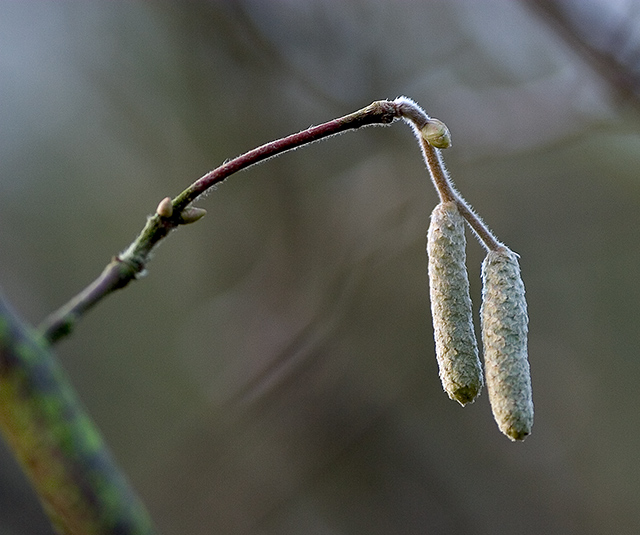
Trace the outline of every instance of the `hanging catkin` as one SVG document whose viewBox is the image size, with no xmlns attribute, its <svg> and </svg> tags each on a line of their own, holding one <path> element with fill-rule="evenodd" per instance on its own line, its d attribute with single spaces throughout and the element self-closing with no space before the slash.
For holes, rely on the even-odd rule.
<svg viewBox="0 0 640 535">
<path fill-rule="evenodd" d="M 483 290 L 483 301 L 481 309 L 481 318 L 486 382 L 490 401 L 494 417 L 501 431 L 513 440 L 523 440 L 531 431 L 533 423 L 533 408 L 530 373 L 527 350 L 528 319 L 524 285 L 521 278 L 517 255 L 504 246 L 499 249 L 489 252 L 482 265 Z"/>
<path fill-rule="evenodd" d="M 437 359 L 443 388 L 451 398 L 463 405 L 473 401 L 480 392 L 482 385 L 482 370 L 478 355 L 478 349 L 472 321 L 472 308 L 469 293 L 469 283 L 465 263 L 466 259 L 464 225 L 464 220 L 454 202 L 444 202 L 436 206 L 432 214 L 428 233 L 427 248 L 429 264 L 430 297 Z"/>
</svg>

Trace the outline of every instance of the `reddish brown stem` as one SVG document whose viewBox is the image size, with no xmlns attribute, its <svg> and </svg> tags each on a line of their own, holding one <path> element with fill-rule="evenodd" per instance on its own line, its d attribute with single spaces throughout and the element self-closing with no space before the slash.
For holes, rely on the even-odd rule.
<svg viewBox="0 0 640 535">
<path fill-rule="evenodd" d="M 188 206 L 202 195 L 234 173 L 282 153 L 346 131 L 372 125 L 386 125 L 401 117 L 411 124 L 420 142 L 434 185 L 443 201 L 454 201 L 458 204 L 460 211 L 485 247 L 490 250 L 498 248 L 501 244 L 468 205 L 455 189 L 441 161 L 438 149 L 432 147 L 423 135 L 425 129 L 431 119 L 416 103 L 404 96 L 392 101 L 377 101 L 364 108 L 353 113 L 268 143 L 247 152 L 223 164 L 200 178 L 171 201 L 170 207 L 165 200 L 157 213 L 150 217 L 142 231 L 133 243 L 110 263 L 99 277 L 84 290 L 65 305 L 45 319 L 40 328 L 43 337 L 51 343 L 70 333 L 76 321 L 90 308 L 111 292 L 123 287 L 144 272 L 151 250 L 177 226 L 195 221 L 203 215 L 203 210 Z M 196 216 L 193 210 L 201 210 Z"/>
<path fill-rule="evenodd" d="M 322 139 L 353 129 L 375 124 L 389 124 L 401 116 L 394 102 L 388 101 L 376 101 L 367 107 L 351 114 L 322 124 L 265 144 L 250 151 L 216 168 L 199 179 L 177 197 L 174 201 L 174 209 L 181 210 L 213 186 L 223 181 L 231 175 L 250 166 L 285 152 L 313 142 Z"/>
<path fill-rule="evenodd" d="M 377 101 L 366 107 L 353 113 L 307 129 L 292 135 L 267 143 L 235 158 L 204 175 L 172 200 L 172 210 L 165 205 L 162 210 L 149 218 L 143 230 L 132 244 L 109 264 L 98 278 L 71 300 L 44 320 L 39 329 L 43 337 L 51 344 L 70 333 L 76 322 L 85 312 L 110 293 L 125 286 L 132 280 L 144 272 L 151 251 L 169 232 L 178 226 L 190 222 L 186 216 L 190 204 L 214 186 L 233 174 L 250 166 L 285 152 L 345 131 L 371 125 L 387 125 L 403 115 L 395 101 Z"/>
</svg>

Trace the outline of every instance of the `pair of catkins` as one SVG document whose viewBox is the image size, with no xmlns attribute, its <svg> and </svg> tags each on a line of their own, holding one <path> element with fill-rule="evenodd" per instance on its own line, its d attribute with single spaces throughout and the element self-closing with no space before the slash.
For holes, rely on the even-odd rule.
<svg viewBox="0 0 640 535">
<path fill-rule="evenodd" d="M 425 125 L 414 124 L 432 179 L 439 193 L 441 201 L 432 212 L 427 241 L 428 267 L 431 306 L 436 352 L 441 382 L 448 396 L 462 405 L 475 401 L 486 381 L 492 412 L 500 430 L 512 440 L 522 440 L 531 433 L 533 422 L 533 408 L 530 373 L 527 350 L 528 319 L 524 285 L 521 278 L 518 256 L 503 244 L 499 242 L 454 188 L 442 162 L 439 148 L 447 148 L 450 144 L 450 135 L 445 125 L 436 119 L 429 118 Z M 480 313 L 484 362 L 484 380 L 474 328 L 466 262 L 465 220 L 488 251 L 482 265 L 482 304 Z"/>
<path fill-rule="evenodd" d="M 527 348 L 528 321 L 524 287 L 516 254 L 504 245 L 489 251 L 482 265 L 482 291 L 481 324 L 486 384 L 494 417 L 501 431 L 513 440 L 521 440 L 530 434 L 533 423 L 533 408 Z M 464 220 L 454 201 L 440 203 L 432 213 L 427 242 L 431 306 L 436 352 L 442 384 L 449 397 L 463 405 L 474 401 L 483 386 L 483 376 L 472 318 L 472 305 L 469 293 L 469 282 L 466 267 Z"/>
</svg>

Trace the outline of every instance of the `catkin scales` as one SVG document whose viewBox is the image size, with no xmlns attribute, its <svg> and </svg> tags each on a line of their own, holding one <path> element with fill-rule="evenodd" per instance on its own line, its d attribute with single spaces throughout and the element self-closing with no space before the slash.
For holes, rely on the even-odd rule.
<svg viewBox="0 0 640 535">
<path fill-rule="evenodd" d="M 483 300 L 481 310 L 481 318 L 486 384 L 494 417 L 501 431 L 513 440 L 521 440 L 531 433 L 534 414 L 531 389 L 530 370 L 527 353 L 528 319 L 524 285 L 521 278 L 517 255 L 504 246 L 487 254 L 482 266 L 483 290 Z"/>
<path fill-rule="evenodd" d="M 463 405 L 473 401 L 479 393 L 483 383 L 481 366 L 478 356 L 478 349 L 472 321 L 472 306 L 469 294 L 469 284 L 466 266 L 466 243 L 464 231 L 464 220 L 454 202 L 442 202 L 432 212 L 427 241 L 428 269 L 430 288 L 430 297 L 437 359 L 443 387 L 451 399 L 456 400 Z"/>
</svg>

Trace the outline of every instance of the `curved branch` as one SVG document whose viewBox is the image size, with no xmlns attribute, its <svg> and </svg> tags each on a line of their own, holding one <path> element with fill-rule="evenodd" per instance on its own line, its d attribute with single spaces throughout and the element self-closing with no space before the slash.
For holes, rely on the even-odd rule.
<svg viewBox="0 0 640 535">
<path fill-rule="evenodd" d="M 177 226 L 192 223 L 204 215 L 204 211 L 189 205 L 214 186 L 233 174 L 250 166 L 293 149 L 336 134 L 370 125 L 386 125 L 400 117 L 398 106 L 392 101 L 377 101 L 362 109 L 342 117 L 265 144 L 235 158 L 204 175 L 172 200 L 170 210 L 165 204 L 159 207 L 156 213 L 148 219 L 147 223 L 136 239 L 126 250 L 111 261 L 97 279 L 71 300 L 44 320 L 39 327 L 39 331 L 46 340 L 52 343 L 71 333 L 77 321 L 86 311 L 115 290 L 125 287 L 130 281 L 144 274 L 151 252 L 155 246 Z"/>
<path fill-rule="evenodd" d="M 441 197 L 458 202 L 462 214 L 488 249 L 495 249 L 499 243 L 480 219 L 476 216 L 453 186 L 440 159 L 437 147 L 447 148 L 450 144 L 449 132 L 445 125 L 436 119 L 431 119 L 415 102 L 405 97 L 399 97 L 393 101 L 385 100 L 377 101 L 358 111 L 260 146 L 227 162 L 201 177 L 171 201 L 164 199 L 133 243 L 122 253 L 112 259 L 100 276 L 84 290 L 42 322 L 38 328 L 44 339 L 52 343 L 69 334 L 81 316 L 102 299 L 114 291 L 124 287 L 132 280 L 144 274 L 151 252 L 158 243 L 178 226 L 191 223 L 201 218 L 206 211 L 190 205 L 212 188 L 234 173 L 282 153 L 343 132 L 371 125 L 386 125 L 401 117 L 411 124 L 422 146 L 424 156 L 430 171 L 433 182 Z"/>
</svg>

